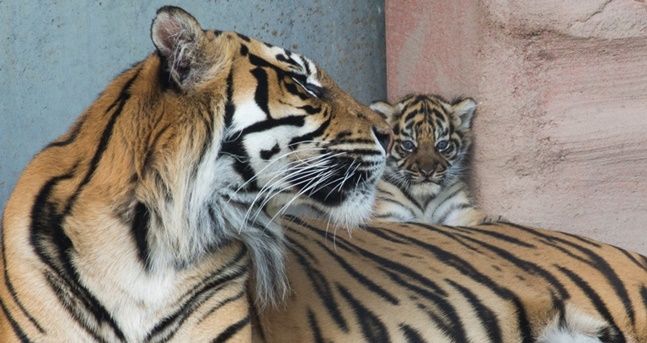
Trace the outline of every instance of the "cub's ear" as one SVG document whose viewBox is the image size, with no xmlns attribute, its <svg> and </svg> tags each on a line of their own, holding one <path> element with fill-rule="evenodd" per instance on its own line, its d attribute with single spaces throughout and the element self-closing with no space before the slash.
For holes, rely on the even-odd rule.
<svg viewBox="0 0 647 343">
<path fill-rule="evenodd" d="M 386 102 L 382 101 L 377 101 L 370 104 L 370 109 L 379 114 L 388 122 L 391 124 L 395 123 L 397 117 L 401 109 L 400 103 L 394 106 Z"/>
<path fill-rule="evenodd" d="M 206 35 L 197 20 L 190 14 L 181 8 L 172 6 L 164 6 L 158 10 L 151 27 L 151 38 L 158 52 L 163 58 L 170 76 L 181 89 L 187 89 L 201 82 L 207 77 L 214 62 L 209 56 L 206 41 Z"/>
<path fill-rule="evenodd" d="M 472 98 L 468 98 L 461 101 L 457 102 L 452 105 L 452 109 L 455 117 L 457 120 L 457 126 L 459 130 L 465 131 L 471 129 L 472 122 L 474 114 L 476 110 L 477 104 Z"/>
</svg>

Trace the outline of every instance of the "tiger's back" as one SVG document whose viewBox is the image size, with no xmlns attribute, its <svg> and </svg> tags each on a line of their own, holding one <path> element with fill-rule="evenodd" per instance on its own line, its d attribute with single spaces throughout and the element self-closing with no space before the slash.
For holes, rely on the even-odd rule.
<svg viewBox="0 0 647 343">
<path fill-rule="evenodd" d="M 531 342 L 553 342 L 563 331 L 589 338 L 594 342 L 647 342 L 647 258 L 606 244 L 559 232 L 527 228 L 512 224 L 483 225 L 476 227 L 448 227 L 378 222 L 354 231 L 350 237 L 338 231 L 334 238 L 323 223 L 305 222 L 293 218 L 285 224 L 290 247 L 288 265 L 293 294 L 284 309 L 263 314 L 264 334 L 269 342 Z"/>
</svg>

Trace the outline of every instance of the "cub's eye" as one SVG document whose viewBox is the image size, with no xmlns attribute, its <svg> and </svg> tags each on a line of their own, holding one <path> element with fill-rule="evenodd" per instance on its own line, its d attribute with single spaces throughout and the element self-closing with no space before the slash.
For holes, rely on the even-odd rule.
<svg viewBox="0 0 647 343">
<path fill-rule="evenodd" d="M 436 145 L 436 147 L 438 151 L 442 151 L 446 150 L 449 146 L 449 145 L 448 141 L 444 140 L 443 141 L 439 141 Z"/>
<path fill-rule="evenodd" d="M 406 141 L 402 141 L 400 145 L 401 149 L 407 152 L 411 152 L 412 151 L 415 149 L 415 143 L 409 140 L 404 140 Z"/>
</svg>

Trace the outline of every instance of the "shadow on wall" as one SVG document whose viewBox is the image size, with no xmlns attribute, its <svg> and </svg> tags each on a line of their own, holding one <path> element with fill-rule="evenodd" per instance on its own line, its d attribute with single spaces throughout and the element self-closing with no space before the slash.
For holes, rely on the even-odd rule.
<svg viewBox="0 0 647 343">
<path fill-rule="evenodd" d="M 2 208 L 23 168 L 33 155 L 47 143 L 63 133 L 115 75 L 154 50 L 149 35 L 150 24 L 157 8 L 168 4 L 164 1 L 110 3 L 94 2 L 59 2 L 48 7 L 38 2 L 6 1 L 0 3 L 0 81 L 3 92 L 0 102 L 0 208 Z M 384 22 L 383 1 L 367 0 L 348 1 L 336 0 L 325 1 L 305 0 L 295 7 L 293 2 L 262 2 L 250 0 L 184 1 L 181 6 L 194 14 L 205 27 L 237 31 L 301 53 L 313 59 L 342 86 L 362 102 L 385 98 Z"/>
<path fill-rule="evenodd" d="M 557 0 L 504 2 L 495 0 L 415 1 L 386 1 L 387 79 L 389 98 L 394 99 L 410 92 L 434 92 L 449 98 L 459 95 L 475 97 L 479 104 L 474 126 L 476 146 L 473 167 L 473 182 L 478 202 L 490 213 L 499 213 L 512 220 L 581 234 L 647 254 L 644 225 L 647 221 L 647 42 L 647 2 L 631 0 L 565 2 Z"/>
</svg>

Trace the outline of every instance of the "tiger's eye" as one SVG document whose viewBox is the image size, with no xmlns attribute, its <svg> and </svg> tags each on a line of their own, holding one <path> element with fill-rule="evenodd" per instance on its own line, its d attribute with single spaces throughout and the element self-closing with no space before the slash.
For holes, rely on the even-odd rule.
<svg viewBox="0 0 647 343">
<path fill-rule="evenodd" d="M 442 151 L 448 148 L 449 144 L 448 145 L 448 141 L 444 140 L 437 143 L 436 146 L 437 150 Z"/>
<path fill-rule="evenodd" d="M 415 145 L 412 141 L 408 140 L 401 142 L 400 146 L 404 151 L 409 152 L 413 151 L 415 149 Z"/>
</svg>

